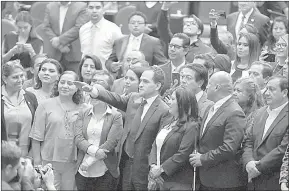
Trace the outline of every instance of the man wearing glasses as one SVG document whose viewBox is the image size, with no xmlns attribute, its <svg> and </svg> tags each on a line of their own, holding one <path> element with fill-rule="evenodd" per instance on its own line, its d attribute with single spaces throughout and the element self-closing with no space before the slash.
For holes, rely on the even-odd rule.
<svg viewBox="0 0 289 191">
<path fill-rule="evenodd" d="M 212 49 L 208 46 L 203 43 L 200 39 L 201 34 L 202 35 L 204 28 L 202 21 L 197 17 L 195 15 L 191 15 L 189 16 L 184 18 L 183 21 L 183 30 L 182 32 L 189 36 L 190 40 L 190 44 L 187 55 L 186 56 L 186 61 L 190 63 L 192 63 L 194 59 L 195 55 L 197 55 L 212 52 Z M 157 24 L 157 28 L 159 32 L 160 38 L 162 40 L 168 45 L 170 41 L 173 36 L 173 35 L 170 29 L 170 21 L 168 15 L 167 16 L 169 8 L 175 3 L 173 2 L 164 2 L 159 15 L 158 23 Z"/>
<path fill-rule="evenodd" d="M 151 65 L 160 65 L 165 63 L 166 59 L 160 40 L 154 37 L 148 35 L 144 33 L 146 26 L 147 21 L 146 17 L 143 13 L 139 12 L 134 12 L 130 15 L 128 24 L 130 32 L 130 35 L 122 37 L 115 42 L 113 47 L 113 51 L 106 62 L 106 67 L 111 73 L 115 73 L 119 70 L 114 70 L 115 66 L 120 65 L 124 60 L 129 52 L 136 50 L 141 51 L 145 56 L 145 60 Z"/>
</svg>

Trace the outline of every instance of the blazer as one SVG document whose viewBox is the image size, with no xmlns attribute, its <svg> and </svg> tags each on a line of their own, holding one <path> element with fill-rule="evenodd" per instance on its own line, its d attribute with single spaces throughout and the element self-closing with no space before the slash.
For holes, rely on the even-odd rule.
<svg viewBox="0 0 289 191">
<path fill-rule="evenodd" d="M 148 157 L 152 147 L 154 141 L 159 130 L 160 126 L 169 114 L 168 107 L 159 95 L 152 104 L 145 115 L 137 132 L 134 142 L 134 155 L 131 173 L 132 181 L 142 184 L 148 184 L 148 176 L 149 170 Z M 125 112 L 125 123 L 123 133 L 117 148 L 119 158 L 118 163 L 119 164 L 121 157 L 123 149 L 124 144 L 128 136 L 129 129 L 134 127 L 132 126 L 133 120 L 137 110 L 141 103 L 141 96 L 137 93 L 133 93 L 126 96 L 121 96 L 115 93 L 107 91 L 103 89 L 99 89 L 99 94 L 97 98 L 98 99 L 107 103 Z"/>
<path fill-rule="evenodd" d="M 280 178 L 279 182 L 280 184 L 284 182 L 285 183 L 287 183 L 287 186 L 289 181 L 289 176 L 288 172 L 289 166 L 288 168 L 289 164 L 288 162 L 289 158 L 289 145 L 288 143 L 287 148 L 282 161 L 282 164 L 280 172 Z M 289 130 L 287 130 L 287 135 L 289 132 Z"/>
<path fill-rule="evenodd" d="M 219 189 L 240 187 L 246 185 L 246 180 L 242 174 L 242 167 L 238 163 L 239 159 L 236 154 L 240 147 L 243 139 L 246 123 L 245 115 L 236 101 L 232 97 L 220 107 L 208 122 L 203 134 L 202 134 L 205 122 L 209 112 L 207 110 L 200 129 L 200 135 L 198 148 L 198 152 L 201 153 L 201 161 L 202 165 L 199 169 L 199 175 L 201 184 L 205 186 Z"/>
<path fill-rule="evenodd" d="M 43 28 L 45 33 L 50 41 L 54 37 L 59 37 L 60 44 L 64 46 L 68 46 L 71 52 L 64 54 L 66 61 L 80 61 L 82 53 L 81 55 L 79 37 L 79 30 L 82 25 L 89 21 L 89 18 L 86 12 L 87 3 L 81 2 L 71 2 L 66 14 L 63 25 L 62 31 L 60 34 L 59 21 L 59 12 L 60 8 L 59 2 L 50 2 L 47 6 L 45 11 L 45 15 L 43 23 Z M 54 58 L 59 61 L 61 60 L 63 55 L 59 50 L 52 47 L 51 42 L 48 50 L 47 51 L 48 57 Z"/>
<path fill-rule="evenodd" d="M 117 155 L 115 149 L 122 134 L 123 128 L 123 124 L 122 117 L 120 113 L 113 109 L 111 114 L 107 113 L 105 116 L 103 125 L 101 133 L 101 136 L 99 144 L 99 148 L 109 150 L 107 157 L 104 162 L 109 171 L 113 177 L 118 178 L 120 174 L 118 165 L 117 161 L 118 161 Z M 75 135 L 75 143 L 78 148 L 77 167 L 77 172 L 81 164 L 89 146 L 92 145 L 88 141 L 87 129 L 92 116 L 91 112 L 91 108 L 87 108 L 84 112 L 80 113 L 74 127 Z"/>
<path fill-rule="evenodd" d="M 258 30 L 261 46 L 264 44 L 267 39 L 268 33 L 269 35 L 270 23 L 270 19 L 266 16 L 260 13 L 258 10 L 254 9 L 254 10 L 250 16 L 247 23 L 254 25 Z M 230 14 L 227 16 L 227 30 L 233 35 L 234 39 L 237 39 L 235 30 L 238 17 L 239 16 L 239 12 L 235 12 Z"/>
<path fill-rule="evenodd" d="M 265 126 L 264 116 L 266 115 L 268 106 L 265 106 L 256 111 L 253 125 L 251 129 L 246 137 L 243 148 L 244 152 L 242 156 L 244 167 L 249 162 L 253 160 L 256 161 L 260 161 L 260 164 L 256 166 L 261 173 L 261 175 L 253 179 L 254 185 L 254 189 L 259 190 L 280 190 L 279 180 L 280 172 L 280 168 L 282 164 L 282 159 L 285 153 L 288 143 L 288 133 L 287 131 L 289 127 L 288 122 L 288 103 L 282 110 L 267 131 L 263 139 L 262 138 Z"/>
<path fill-rule="evenodd" d="M 164 55 L 164 53 L 160 40 L 154 37 L 150 36 L 144 33 L 141 42 L 139 51 L 140 51 L 144 54 L 145 58 L 145 59 L 151 66 L 154 65 L 160 65 L 165 63 L 167 59 Z M 105 64 L 106 68 L 110 71 L 112 71 L 111 68 L 111 63 L 120 61 L 121 62 L 123 61 L 129 41 L 129 35 L 127 35 L 115 41 L 114 45 L 113 46 L 113 50 L 111 54 Z"/>
<path fill-rule="evenodd" d="M 203 95 L 201 97 L 198 102 L 199 118 L 200 116 L 203 120 L 205 116 L 204 116 L 206 111 L 211 108 L 212 105 L 213 107 L 214 103 L 214 102 L 210 100 L 207 99 L 207 93 L 204 91 Z"/>
<path fill-rule="evenodd" d="M 164 170 L 164 174 L 162 174 L 162 178 L 167 182 L 176 182 L 186 184 L 192 184 L 193 180 L 194 172 L 193 174 L 193 169 L 189 162 L 189 155 L 194 152 L 195 146 L 195 141 L 198 135 L 198 123 L 194 122 L 188 122 L 181 126 L 182 127 L 174 126 L 172 129 L 167 135 L 161 148 L 160 157 L 160 162 Z M 156 141 L 154 141 L 151 152 L 149 158 L 149 165 L 157 164 L 157 150 Z M 167 120 L 161 127 L 161 129 L 165 127 L 171 120 Z"/>
<path fill-rule="evenodd" d="M 160 38 L 165 44 L 166 49 L 164 50 L 168 51 L 168 44 L 170 43 L 171 39 L 173 36 L 173 34 L 170 29 L 170 18 L 168 15 L 168 11 L 161 10 L 161 12 L 158 16 L 157 26 L 157 30 L 159 34 Z M 212 52 L 213 51 L 210 47 L 206 45 L 198 38 L 198 40 L 190 45 L 189 50 L 186 56 L 186 60 L 188 63 L 192 63 L 194 59 L 195 55 L 203 54 Z M 178 32 L 182 32 L 182 28 L 181 30 Z"/>
</svg>

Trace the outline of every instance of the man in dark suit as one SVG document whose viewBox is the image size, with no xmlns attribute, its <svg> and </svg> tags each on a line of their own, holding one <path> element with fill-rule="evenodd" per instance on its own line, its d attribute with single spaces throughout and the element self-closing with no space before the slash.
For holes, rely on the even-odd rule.
<svg viewBox="0 0 289 191">
<path fill-rule="evenodd" d="M 45 17 L 43 23 L 43 28 L 45 33 L 49 39 L 51 43 L 47 52 L 45 52 L 49 57 L 57 60 L 61 63 L 65 70 L 72 70 L 77 72 L 79 63 L 81 58 L 80 44 L 79 39 L 79 30 L 82 25 L 86 23 L 89 19 L 86 13 L 86 3 L 82 2 L 52 2 L 47 5 L 45 13 Z"/>
<path fill-rule="evenodd" d="M 249 190 L 280 190 L 279 180 L 280 170 L 282 164 L 282 160 L 288 143 L 288 135 L 286 132 L 289 126 L 288 123 L 288 82 L 286 77 L 280 76 L 273 76 L 268 82 L 266 86 L 265 98 L 268 105 L 263 107 L 258 110 L 255 116 L 253 125 L 247 135 L 244 143 L 243 163 L 248 174 L 248 181 L 254 183 L 248 185 Z"/>
<path fill-rule="evenodd" d="M 91 96 L 107 103 L 125 112 L 126 112 L 124 130 L 118 146 L 119 160 L 124 160 L 125 166 L 122 175 L 123 180 L 122 185 L 123 190 L 147 190 L 149 168 L 148 157 L 162 121 L 169 115 L 168 106 L 164 103 L 159 95 L 159 93 L 164 83 L 164 73 L 158 66 L 152 66 L 151 68 L 143 73 L 140 79 L 139 89 L 139 93 L 133 93 L 126 96 L 121 96 L 115 93 L 107 91 L 98 86 L 94 86 L 91 92 Z"/>
<path fill-rule="evenodd" d="M 138 50 L 142 52 L 145 56 L 146 61 L 151 65 L 160 65 L 165 63 L 166 59 L 160 40 L 154 37 L 148 35 L 144 33 L 147 21 L 146 17 L 143 13 L 139 12 L 135 12 L 130 15 L 129 20 L 129 29 L 131 34 L 123 37 L 117 40 L 114 44 L 112 53 L 109 57 L 105 64 L 108 71 L 115 73 L 118 71 L 120 66 L 121 66 L 124 59 L 128 53 L 134 50 Z"/>
<path fill-rule="evenodd" d="M 206 113 L 200 129 L 200 135 L 197 154 L 191 154 L 189 160 L 192 166 L 199 168 L 199 174 L 201 186 L 200 190 L 224 190 L 241 191 L 245 190 L 245 179 L 242 175 L 242 167 L 238 163 L 238 157 L 237 152 L 240 148 L 243 139 L 246 122 L 245 119 L 245 115 L 241 108 L 232 96 L 232 80 L 230 76 L 227 72 L 221 71 L 212 75 L 210 79 L 207 91 L 208 99 L 212 100 L 215 104 Z"/>
<path fill-rule="evenodd" d="M 201 41 L 200 36 L 202 35 L 204 28 L 202 21 L 197 17 L 195 15 L 191 15 L 183 19 L 183 28 L 182 30 L 183 31 L 179 30 L 184 33 L 189 36 L 190 40 L 190 44 L 188 52 L 186 56 L 186 61 L 190 63 L 192 63 L 194 59 L 195 55 L 207 53 L 209 53 L 213 51 L 210 47 L 206 45 Z M 168 46 L 169 43 L 173 35 L 170 29 L 169 11 L 168 11 L 174 3 L 175 2 L 171 2 L 165 1 L 161 9 L 161 14 L 160 12 L 157 24 L 157 29 L 159 33 L 160 37 L 161 40 Z"/>
<path fill-rule="evenodd" d="M 252 1 L 241 1 L 243 2 L 238 2 L 239 12 L 235 12 L 230 14 L 227 18 L 227 30 L 232 34 L 233 34 L 235 40 L 237 40 L 239 35 L 239 33 L 242 28 L 245 24 L 249 23 L 253 25 L 258 29 L 259 37 L 262 46 L 266 40 L 269 33 L 270 23 L 270 19 L 266 16 L 262 14 L 258 11 L 256 7 L 256 3 Z"/>
<path fill-rule="evenodd" d="M 188 64 L 184 66 L 183 66 L 180 71 L 180 85 L 188 87 L 191 91 L 195 92 L 195 94 L 198 104 L 199 113 L 199 117 L 203 118 L 204 116 L 205 111 L 209 108 L 214 104 L 212 101 L 207 99 L 207 93 L 205 92 L 208 82 L 208 72 L 207 70 L 203 65 L 199 64 Z"/>
<path fill-rule="evenodd" d="M 182 66 L 186 65 L 186 59 L 185 57 L 188 51 L 188 48 L 190 44 L 190 40 L 188 36 L 186 34 L 182 33 L 176 33 L 171 40 L 169 45 L 168 50 L 169 59 L 168 59 L 166 64 L 160 66 L 160 67 L 165 73 L 165 83 L 163 88 L 161 92 L 161 96 L 162 95 L 169 89 L 173 86 L 175 86 L 179 85 L 180 81 L 179 77 L 179 73 Z"/>
</svg>

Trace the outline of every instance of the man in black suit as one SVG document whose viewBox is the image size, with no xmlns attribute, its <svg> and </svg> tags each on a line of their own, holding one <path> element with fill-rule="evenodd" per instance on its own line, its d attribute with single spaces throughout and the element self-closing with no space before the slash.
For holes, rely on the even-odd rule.
<svg viewBox="0 0 289 191">
<path fill-rule="evenodd" d="M 162 121 L 169 115 L 168 107 L 164 102 L 159 95 L 159 93 L 164 83 L 164 72 L 157 66 L 153 66 L 144 72 L 143 73 L 140 79 L 139 89 L 139 93 L 133 93 L 126 96 L 122 96 L 105 90 L 100 86 L 95 85 L 92 89 L 91 96 L 107 103 L 125 112 L 126 112 L 124 129 L 122 137 L 119 142 L 118 148 L 119 158 L 123 160 L 125 164 L 123 174 L 121 174 L 123 179 L 122 186 L 122 190 L 147 190 L 148 182 L 148 176 L 149 170 L 148 157 Z"/>
<path fill-rule="evenodd" d="M 195 55 L 201 54 L 208 53 L 212 52 L 212 49 L 201 41 L 200 36 L 202 35 L 204 28 L 204 26 L 202 22 L 199 18 L 194 15 L 191 15 L 183 19 L 183 29 L 179 31 L 182 32 L 188 35 L 190 39 L 190 44 L 188 52 L 186 56 L 186 61 L 190 63 L 192 63 L 194 59 Z M 165 1 L 161 9 L 161 14 L 160 12 L 157 24 L 157 29 L 159 33 L 161 41 L 162 40 L 167 45 L 170 41 L 173 36 L 173 35 L 170 29 L 169 11 L 168 11 L 174 3 L 175 2 L 171 2 Z"/>
<path fill-rule="evenodd" d="M 199 168 L 199 174 L 201 186 L 200 190 L 219 190 L 242 191 L 246 189 L 246 180 L 242 174 L 242 167 L 239 163 L 240 156 L 237 155 L 237 152 L 240 148 L 243 138 L 246 124 L 245 115 L 241 108 L 232 96 L 232 85 L 233 87 L 231 76 L 227 72 L 221 71 L 212 75 L 209 81 L 207 92 L 208 98 L 214 102 L 214 104 L 206 113 L 200 129 L 200 135 L 197 154 L 191 154 L 189 160 L 192 166 Z"/>
<path fill-rule="evenodd" d="M 180 68 L 185 65 L 187 64 L 186 59 L 185 57 L 188 51 L 188 48 L 190 44 L 190 39 L 186 34 L 182 33 L 176 33 L 172 38 L 169 45 L 168 50 L 169 59 L 168 59 L 166 64 L 160 66 L 160 67 L 165 73 L 165 81 L 163 89 L 162 88 L 161 95 L 162 95 L 169 89 L 173 86 L 177 86 L 180 82 L 179 76 Z"/>
<path fill-rule="evenodd" d="M 239 35 L 239 33 L 242 28 L 245 24 L 249 23 L 255 26 L 258 30 L 258 31 L 261 44 L 262 46 L 266 40 L 269 33 L 270 23 L 270 19 L 266 16 L 262 14 L 258 11 L 256 7 L 256 3 L 252 1 L 248 1 L 244 2 L 238 2 L 239 11 L 237 12 L 231 13 L 227 18 L 227 30 L 232 34 L 233 34 L 235 40 L 237 40 Z"/>
</svg>

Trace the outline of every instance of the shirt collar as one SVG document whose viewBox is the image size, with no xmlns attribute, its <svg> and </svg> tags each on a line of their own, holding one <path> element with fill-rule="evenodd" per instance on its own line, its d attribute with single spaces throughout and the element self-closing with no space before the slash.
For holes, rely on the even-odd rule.
<svg viewBox="0 0 289 191">
<path fill-rule="evenodd" d="M 149 105 L 150 106 L 155 100 L 158 96 L 157 94 L 156 96 L 154 96 L 150 98 L 146 99 L 147 103 L 147 105 Z"/>
<path fill-rule="evenodd" d="M 9 97 L 5 87 L 5 85 L 2 85 L 1 89 L 2 91 L 2 95 L 6 97 Z M 19 98 L 24 96 L 25 92 L 25 90 L 21 89 L 19 93 Z"/>
<path fill-rule="evenodd" d="M 135 36 L 131 34 L 130 36 L 130 40 L 137 39 L 135 40 L 141 41 L 143 36 L 143 33 L 137 37 L 135 37 Z"/>
<path fill-rule="evenodd" d="M 201 45 L 199 44 L 203 42 L 198 38 L 197 41 L 196 41 L 190 44 L 192 45 L 189 46 L 195 47 L 199 47 Z"/>
<path fill-rule="evenodd" d="M 245 16 L 245 19 L 248 19 L 250 17 L 254 10 L 254 8 L 252 8 L 249 12 L 244 15 L 243 14 L 244 13 L 240 12 L 241 18 L 244 16 Z"/>
<path fill-rule="evenodd" d="M 200 90 L 202 91 L 198 92 L 195 96 L 198 103 L 199 101 L 203 95 L 204 91 Z"/>
<path fill-rule="evenodd" d="M 288 100 L 287 102 L 280 106 L 276 108 L 271 110 L 269 106 L 268 105 L 267 110 L 268 114 L 273 114 L 274 112 L 277 116 L 281 111 L 288 103 Z"/>
<path fill-rule="evenodd" d="M 184 62 L 178 66 L 177 67 L 173 65 L 172 61 L 171 60 L 172 72 L 178 72 L 179 73 L 180 72 L 180 68 L 186 64 L 186 60 L 184 60 Z"/>
<path fill-rule="evenodd" d="M 112 110 L 110 106 L 107 106 L 107 108 L 105 112 L 104 111 L 103 116 L 107 115 L 108 114 L 112 114 Z M 90 115 L 94 115 L 93 109 L 93 105 L 90 109 L 89 114 Z"/>
<path fill-rule="evenodd" d="M 104 22 L 104 17 L 102 17 L 100 21 L 99 19 L 99 22 L 95 23 L 97 24 L 94 24 L 90 21 L 89 20 L 90 26 L 91 27 L 93 27 L 94 26 L 98 28 L 102 28 L 101 27 Z"/>
<path fill-rule="evenodd" d="M 225 97 L 216 102 L 213 107 L 214 107 L 214 110 L 216 110 L 220 108 L 224 103 L 230 99 L 232 95 L 229 95 Z"/>
</svg>

